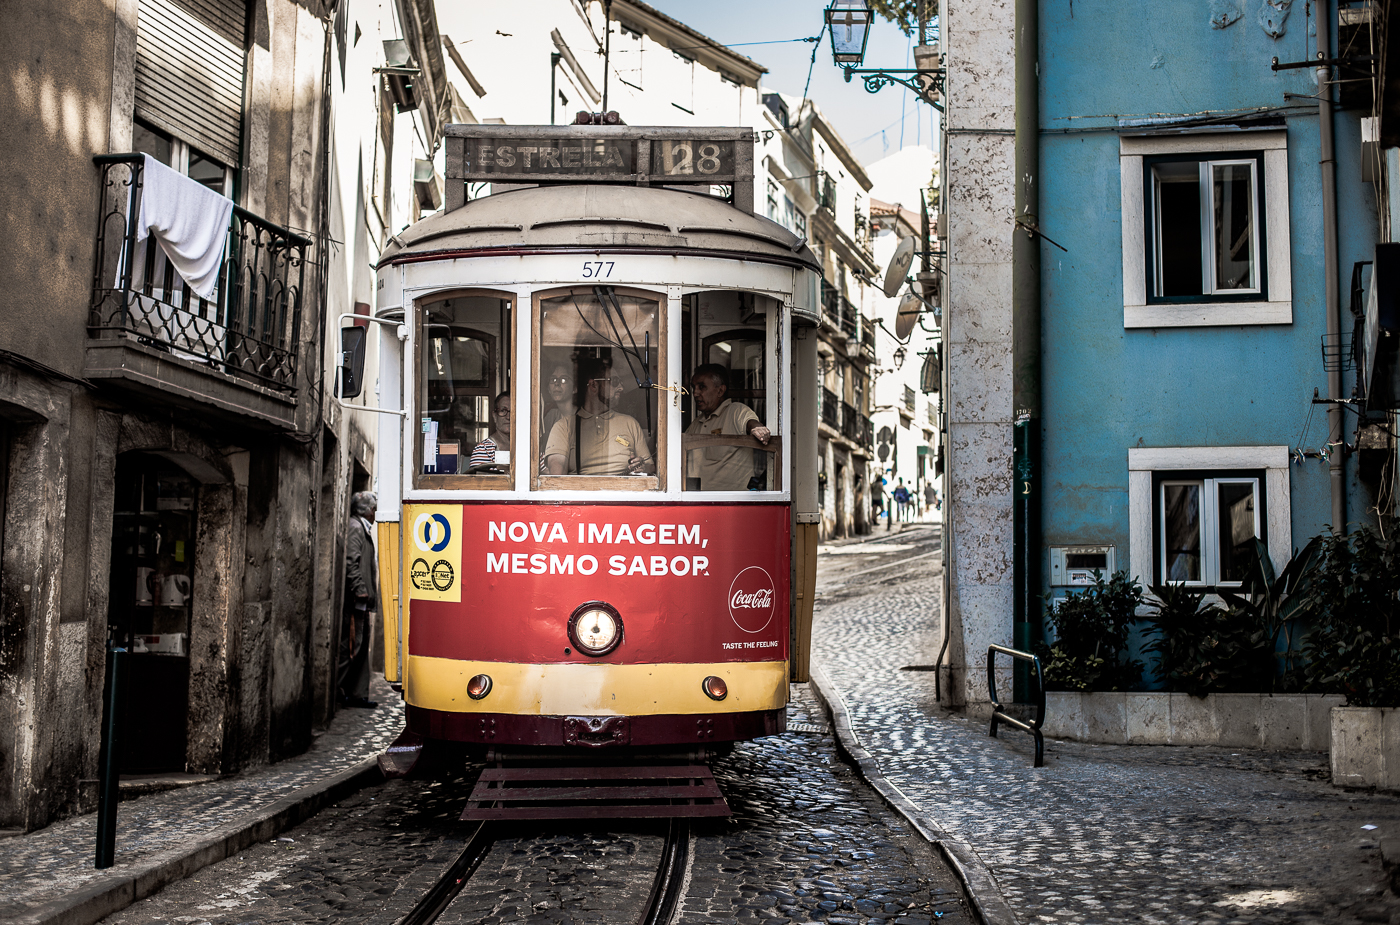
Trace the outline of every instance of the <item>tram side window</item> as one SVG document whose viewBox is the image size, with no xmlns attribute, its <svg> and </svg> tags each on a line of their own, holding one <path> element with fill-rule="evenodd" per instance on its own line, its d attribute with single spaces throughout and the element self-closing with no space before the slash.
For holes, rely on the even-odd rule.
<svg viewBox="0 0 1400 925">
<path fill-rule="evenodd" d="M 536 440 L 541 487 L 552 487 L 547 477 L 569 476 L 641 478 L 657 475 L 658 434 L 664 423 L 654 383 L 660 381 L 661 359 L 660 301 L 645 295 L 607 287 L 594 287 L 540 300 Z M 650 477 L 640 487 L 657 487 L 659 481 Z M 583 483 L 605 488 L 606 482 Z"/>
<path fill-rule="evenodd" d="M 767 385 L 767 317 L 758 308 L 767 301 L 747 293 L 709 292 L 693 296 L 687 319 L 692 327 L 689 342 L 698 345 L 687 379 L 692 398 L 682 444 L 686 470 L 686 490 L 693 491 L 777 490 L 780 442 L 771 429 Z"/>
<path fill-rule="evenodd" d="M 420 379 L 420 484 L 462 487 L 508 487 L 513 448 L 512 421 L 514 407 L 510 394 L 510 301 L 497 298 L 460 295 L 426 304 L 422 313 Z"/>
</svg>

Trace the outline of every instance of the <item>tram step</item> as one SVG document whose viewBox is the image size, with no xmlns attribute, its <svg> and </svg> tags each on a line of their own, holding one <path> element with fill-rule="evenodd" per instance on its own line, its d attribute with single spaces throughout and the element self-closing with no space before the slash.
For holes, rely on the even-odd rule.
<svg viewBox="0 0 1400 925">
<path fill-rule="evenodd" d="M 632 765 L 579 766 L 500 766 L 483 769 L 460 819 L 465 820 L 530 820 L 622 818 L 724 817 L 732 814 L 707 764 L 675 765 Z"/>
</svg>

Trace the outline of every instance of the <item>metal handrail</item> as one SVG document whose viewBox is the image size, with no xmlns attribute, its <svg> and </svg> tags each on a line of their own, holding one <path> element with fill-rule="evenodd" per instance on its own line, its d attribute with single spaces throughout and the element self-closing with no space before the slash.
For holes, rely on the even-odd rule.
<svg viewBox="0 0 1400 925">
<path fill-rule="evenodd" d="M 997 645 L 989 645 L 987 659 L 987 673 L 990 699 L 993 709 L 989 732 L 990 737 L 997 737 L 999 724 L 1003 722 L 1028 732 L 1034 737 L 1035 746 L 1034 767 L 1042 767 L 1044 751 L 1042 727 L 1044 721 L 1046 705 L 1042 668 L 1038 657 L 1033 654 Z M 995 655 L 999 652 L 1016 659 L 1030 662 L 1034 668 L 1036 716 L 1029 724 L 1004 712 L 996 693 L 995 672 Z"/>
</svg>

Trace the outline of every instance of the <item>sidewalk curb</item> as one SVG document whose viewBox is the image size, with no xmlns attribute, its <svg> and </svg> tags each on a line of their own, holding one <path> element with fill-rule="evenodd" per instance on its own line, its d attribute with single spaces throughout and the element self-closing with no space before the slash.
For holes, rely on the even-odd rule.
<svg viewBox="0 0 1400 925">
<path fill-rule="evenodd" d="M 925 813 L 896 786 L 883 776 L 876 760 L 860 743 L 853 729 L 844 700 L 820 665 L 813 663 L 810 668 L 811 688 L 831 716 L 839 749 L 857 765 L 862 775 L 888 805 L 908 821 L 922 837 L 938 849 L 962 885 L 976 916 L 985 925 L 1019 925 L 1016 918 L 990 871 L 969 844 L 951 835 L 934 819 Z"/>
<path fill-rule="evenodd" d="M 236 854 L 258 842 L 270 839 L 363 788 L 383 782 L 376 755 L 261 807 L 190 844 L 165 851 L 124 871 L 107 874 L 62 898 L 33 907 L 9 921 L 23 925 L 90 925 L 204 868 Z"/>
</svg>

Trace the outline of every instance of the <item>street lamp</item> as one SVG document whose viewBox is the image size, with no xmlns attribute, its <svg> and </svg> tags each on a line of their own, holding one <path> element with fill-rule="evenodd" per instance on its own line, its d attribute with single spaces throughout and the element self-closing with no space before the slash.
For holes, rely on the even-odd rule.
<svg viewBox="0 0 1400 925">
<path fill-rule="evenodd" d="M 833 5 L 825 9 L 825 21 L 830 33 L 834 62 L 844 67 L 857 66 L 862 63 L 873 17 L 873 10 L 865 0 L 834 0 Z"/>
<path fill-rule="evenodd" d="M 835 0 L 825 10 L 825 24 L 830 33 L 834 62 L 843 69 L 845 80 L 849 83 L 853 76 L 861 76 L 868 92 L 874 93 L 886 85 L 898 84 L 914 92 L 925 102 L 942 111 L 940 100 L 946 71 L 941 65 L 941 59 L 936 47 L 928 44 L 929 21 L 925 16 L 925 0 L 921 0 L 919 18 L 919 43 L 914 50 L 916 68 L 857 70 L 863 61 L 874 11 L 867 0 Z"/>
</svg>

